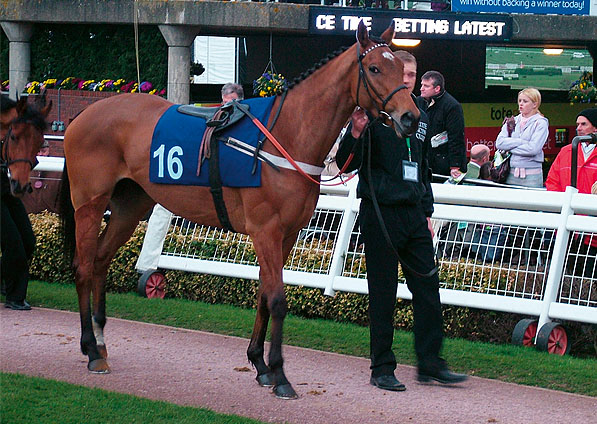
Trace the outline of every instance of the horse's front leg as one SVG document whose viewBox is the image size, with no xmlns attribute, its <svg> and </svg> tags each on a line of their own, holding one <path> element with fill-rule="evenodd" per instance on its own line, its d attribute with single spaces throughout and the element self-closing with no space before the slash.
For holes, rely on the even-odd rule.
<svg viewBox="0 0 597 424">
<path fill-rule="evenodd" d="M 248 350 L 251 351 L 251 345 L 255 345 L 257 350 L 263 352 L 263 343 L 267 326 L 266 315 L 259 311 L 265 302 L 271 321 L 271 341 L 268 362 L 270 374 L 273 378 L 273 391 L 277 397 L 287 399 L 294 399 L 298 397 L 285 375 L 283 368 L 282 343 L 283 322 L 287 312 L 287 305 L 282 278 L 283 260 L 287 257 L 289 250 L 285 243 L 283 248 L 282 237 L 274 232 L 263 231 L 253 239 L 260 266 L 260 292 L 258 312 L 254 329 L 254 333 Z"/>
<path fill-rule="evenodd" d="M 258 292 L 257 307 L 257 313 L 251 338 L 247 353 L 248 358 L 257 370 L 257 375 L 256 379 L 260 386 L 267 387 L 271 387 L 275 385 L 274 377 L 264 360 L 264 345 L 269 318 L 270 316 L 266 298 L 262 284 L 260 284 Z"/>
</svg>

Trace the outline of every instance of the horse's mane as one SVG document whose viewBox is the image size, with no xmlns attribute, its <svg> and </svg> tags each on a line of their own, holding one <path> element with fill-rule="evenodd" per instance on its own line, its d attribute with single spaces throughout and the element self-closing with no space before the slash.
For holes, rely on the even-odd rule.
<svg viewBox="0 0 597 424">
<path fill-rule="evenodd" d="M 338 49 L 332 52 L 316 63 L 312 67 L 305 71 L 300 75 L 289 82 L 287 88 L 283 91 L 288 91 L 308 77 L 317 70 L 326 64 L 331 60 L 338 56 L 350 48 L 350 46 L 343 46 Z M 369 37 L 373 42 L 378 43 L 386 43 L 379 37 L 370 35 Z"/>
<path fill-rule="evenodd" d="M 349 47 L 344 46 L 332 52 L 315 64 L 310 68 L 297 77 L 293 79 L 293 81 L 289 83 L 287 87 L 284 91 L 287 91 L 291 89 L 308 77 L 317 70 L 326 64 L 331 60 L 338 56 L 348 49 Z"/>
</svg>

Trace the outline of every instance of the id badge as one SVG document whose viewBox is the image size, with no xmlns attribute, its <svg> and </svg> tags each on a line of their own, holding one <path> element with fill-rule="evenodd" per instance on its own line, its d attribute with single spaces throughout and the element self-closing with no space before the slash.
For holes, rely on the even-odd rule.
<svg viewBox="0 0 597 424">
<path fill-rule="evenodd" d="M 405 181 L 418 182 L 418 163 L 405 160 L 402 161 L 403 167 L 403 180 Z"/>
</svg>

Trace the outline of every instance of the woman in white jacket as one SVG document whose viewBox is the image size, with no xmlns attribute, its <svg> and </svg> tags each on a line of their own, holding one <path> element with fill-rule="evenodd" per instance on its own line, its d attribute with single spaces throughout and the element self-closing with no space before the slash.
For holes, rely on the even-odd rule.
<svg viewBox="0 0 597 424">
<path fill-rule="evenodd" d="M 512 155 L 510 160 L 511 170 L 506 182 L 508 184 L 529 187 L 543 187 L 543 173 L 542 166 L 544 159 L 543 147 L 547 141 L 549 122 L 538 110 L 541 103 L 541 94 L 536 88 L 526 88 L 518 93 L 518 103 L 520 114 L 515 117 L 515 129 L 508 128 L 508 123 L 505 121 L 496 141 L 496 148 L 503 150 L 510 151 Z"/>
</svg>

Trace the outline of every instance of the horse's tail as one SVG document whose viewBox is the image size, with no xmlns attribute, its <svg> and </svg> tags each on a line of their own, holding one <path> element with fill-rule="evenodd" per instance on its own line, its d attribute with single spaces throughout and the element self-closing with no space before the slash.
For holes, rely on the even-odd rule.
<svg viewBox="0 0 597 424">
<path fill-rule="evenodd" d="M 71 264 L 74 257 L 75 247 L 76 247 L 74 209 L 71 198 L 70 185 L 66 163 L 62 175 L 59 211 L 61 219 L 61 233 L 64 246 L 65 259 L 67 264 Z"/>
</svg>

